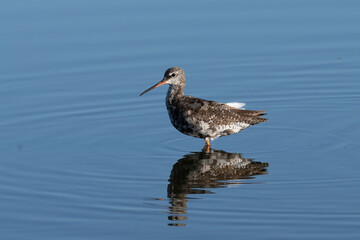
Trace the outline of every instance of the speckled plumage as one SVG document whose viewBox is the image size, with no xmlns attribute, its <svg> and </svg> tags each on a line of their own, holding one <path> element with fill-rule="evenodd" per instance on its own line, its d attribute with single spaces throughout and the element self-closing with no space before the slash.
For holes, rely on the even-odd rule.
<svg viewBox="0 0 360 240">
<path fill-rule="evenodd" d="M 184 134 L 194 137 L 203 138 L 208 145 L 209 139 L 212 140 L 216 138 L 237 133 L 246 128 L 259 123 L 268 121 L 260 115 L 264 115 L 265 111 L 243 110 L 225 104 L 184 95 L 185 79 L 185 75 L 183 69 L 176 67 L 174 67 L 167 70 L 164 75 L 164 78 L 157 84 L 143 92 L 141 95 L 152 89 L 164 84 L 170 84 L 166 97 L 166 105 L 171 122 L 175 128 Z"/>
</svg>

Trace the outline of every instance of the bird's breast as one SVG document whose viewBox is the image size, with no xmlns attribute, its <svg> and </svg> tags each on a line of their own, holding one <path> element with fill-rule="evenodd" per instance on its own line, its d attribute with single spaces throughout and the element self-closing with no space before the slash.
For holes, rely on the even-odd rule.
<svg viewBox="0 0 360 240">
<path fill-rule="evenodd" d="M 195 137 L 203 137 L 200 133 L 198 128 L 196 124 L 196 120 L 192 116 L 192 110 L 188 109 L 185 107 L 179 104 L 178 105 L 176 101 L 170 102 L 172 101 L 166 101 L 166 105 L 169 117 L 172 124 L 177 130 L 187 135 Z"/>
</svg>

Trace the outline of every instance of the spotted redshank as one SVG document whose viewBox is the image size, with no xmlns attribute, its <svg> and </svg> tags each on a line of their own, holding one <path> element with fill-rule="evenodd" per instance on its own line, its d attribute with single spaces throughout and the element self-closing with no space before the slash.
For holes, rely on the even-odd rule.
<svg viewBox="0 0 360 240">
<path fill-rule="evenodd" d="M 246 110 L 237 108 L 241 105 L 238 103 L 227 104 L 196 98 L 192 96 L 184 95 L 185 79 L 184 71 L 178 67 L 174 67 L 167 69 L 162 80 L 153 86 L 141 93 L 140 96 L 153 89 L 165 84 L 170 84 L 166 97 L 166 107 L 172 124 L 176 129 L 182 133 L 190 136 L 204 139 L 206 147 L 210 147 L 210 141 L 220 137 L 237 133 L 246 128 L 259 123 L 266 122 L 266 118 L 261 117 L 267 111 Z"/>
</svg>

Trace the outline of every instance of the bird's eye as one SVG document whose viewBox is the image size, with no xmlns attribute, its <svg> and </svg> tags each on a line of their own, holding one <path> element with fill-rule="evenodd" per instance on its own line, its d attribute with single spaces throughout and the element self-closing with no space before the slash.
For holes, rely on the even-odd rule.
<svg viewBox="0 0 360 240">
<path fill-rule="evenodd" d="M 176 75 L 177 74 L 173 73 L 172 72 L 171 77 L 175 77 Z"/>
</svg>

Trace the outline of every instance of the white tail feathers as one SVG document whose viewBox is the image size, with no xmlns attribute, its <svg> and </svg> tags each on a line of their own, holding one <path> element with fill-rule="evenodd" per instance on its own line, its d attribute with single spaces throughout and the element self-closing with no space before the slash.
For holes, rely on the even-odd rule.
<svg viewBox="0 0 360 240">
<path fill-rule="evenodd" d="M 235 108 L 242 109 L 246 109 L 242 107 L 246 105 L 245 103 L 233 102 L 229 102 L 231 103 L 224 103 L 227 105 Z"/>
</svg>

